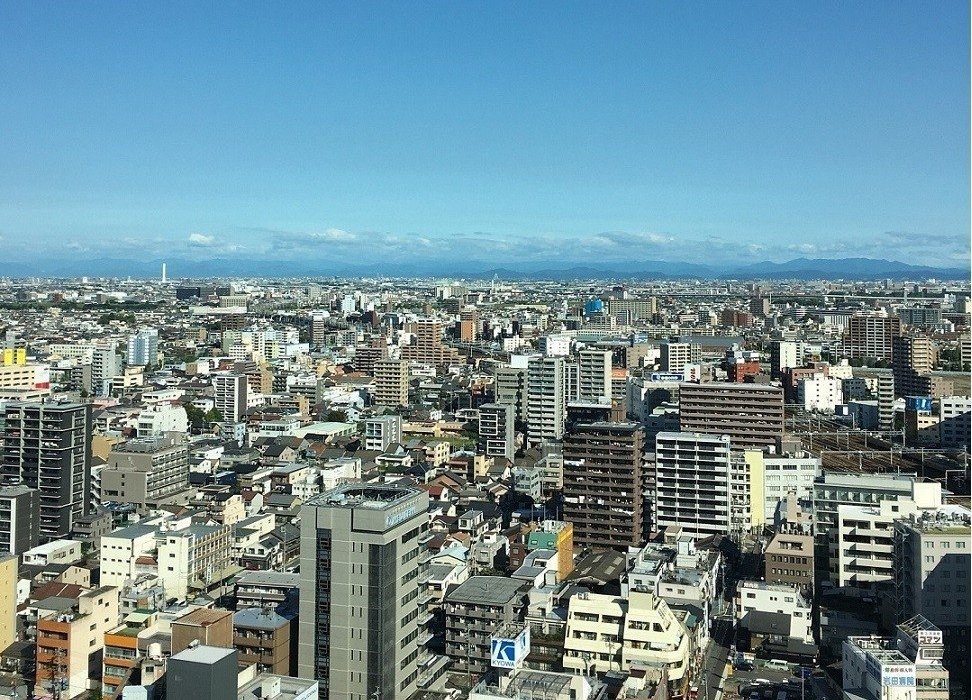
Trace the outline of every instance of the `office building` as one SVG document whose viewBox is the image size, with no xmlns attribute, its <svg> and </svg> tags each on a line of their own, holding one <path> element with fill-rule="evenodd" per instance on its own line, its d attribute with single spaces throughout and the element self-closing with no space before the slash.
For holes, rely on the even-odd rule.
<svg viewBox="0 0 972 700">
<path fill-rule="evenodd" d="M 731 475 L 730 456 L 731 441 L 727 436 L 705 435 L 694 433 L 661 433 L 655 437 L 655 472 L 653 496 L 653 529 L 659 531 L 677 525 L 685 532 L 697 537 L 704 537 L 716 534 L 728 534 L 731 529 L 730 484 Z"/>
<path fill-rule="evenodd" d="M 546 441 L 560 441 L 563 436 L 566 407 L 566 364 L 563 357 L 555 356 L 544 356 L 529 359 L 526 378 L 527 398 L 526 410 L 528 429 L 528 441 L 533 445 Z"/>
<path fill-rule="evenodd" d="M 840 379 L 829 377 L 819 372 L 811 377 L 799 381 L 797 388 L 797 402 L 805 411 L 825 413 L 833 413 L 836 405 L 843 403 L 843 385 Z"/>
<path fill-rule="evenodd" d="M 660 343 L 660 363 L 662 372 L 671 373 L 683 373 L 687 364 L 699 364 L 701 360 L 701 345 L 697 344 L 670 341 Z"/>
<path fill-rule="evenodd" d="M 860 313 L 850 316 L 841 344 L 841 355 L 848 359 L 863 359 L 893 361 L 893 343 L 895 338 L 901 335 L 901 322 L 899 318 L 878 313 Z"/>
<path fill-rule="evenodd" d="M 966 696 L 964 687 L 950 682 L 951 673 L 942 662 L 943 655 L 947 655 L 948 645 L 940 629 L 922 616 L 918 615 L 898 624 L 894 638 L 872 636 L 852 636 L 844 641 L 842 647 L 842 686 L 845 698 L 865 700 L 941 700 Z"/>
<path fill-rule="evenodd" d="M 168 597 L 185 600 L 189 593 L 205 594 L 238 571 L 231 566 L 233 537 L 231 525 L 213 525 L 193 524 L 179 530 L 162 532 L 157 539 L 158 545 L 159 576 L 164 586 Z"/>
<path fill-rule="evenodd" d="M 109 452 L 107 464 L 100 470 L 101 502 L 130 503 L 143 507 L 155 507 L 184 496 L 189 485 L 189 450 L 184 437 L 179 434 L 168 437 L 138 438 L 114 445 Z"/>
<path fill-rule="evenodd" d="M 733 449 L 760 449 L 776 446 L 782 437 L 784 430 L 783 392 L 781 388 L 768 385 L 713 382 L 700 384 L 686 383 L 681 385 L 679 391 L 679 414 L 681 431 L 729 437 Z"/>
<path fill-rule="evenodd" d="M 647 536 L 644 520 L 643 488 L 644 484 L 644 432 L 637 423 L 601 423 L 577 424 L 565 437 L 563 449 L 564 475 L 564 519 L 574 525 L 574 542 L 581 546 L 593 546 L 613 548 L 637 547 L 642 545 Z"/>
<path fill-rule="evenodd" d="M 10 402 L 4 408 L 4 420 L 1 470 L 4 477 L 19 479 L 25 485 L 38 491 L 41 540 L 50 540 L 69 535 L 75 519 L 89 512 L 89 496 L 91 489 L 91 405 L 63 402 L 49 403 L 32 403 Z"/>
<path fill-rule="evenodd" d="M 947 396 L 939 398 L 939 437 L 942 447 L 965 449 L 967 452 L 972 442 L 972 399 L 966 396 Z"/>
<path fill-rule="evenodd" d="M 239 670 L 238 652 L 231 648 L 223 648 L 200 645 L 179 652 L 170 657 L 167 666 L 166 678 L 167 686 L 167 697 L 176 698 L 198 698 L 198 700 L 237 700 L 237 681 Z"/>
<path fill-rule="evenodd" d="M 158 329 L 144 328 L 128 338 L 126 361 L 128 366 L 155 366 L 158 362 Z"/>
<path fill-rule="evenodd" d="M 384 415 L 367 418 L 365 422 L 364 443 L 364 448 L 368 450 L 384 452 L 390 445 L 402 442 L 402 419 L 400 415 Z"/>
<path fill-rule="evenodd" d="M 515 409 L 513 405 L 498 403 L 482 404 L 479 409 L 479 426 L 478 431 L 480 452 L 490 457 L 499 457 L 504 458 L 512 462 L 515 455 L 515 437 L 514 414 Z"/>
<path fill-rule="evenodd" d="M 40 513 L 39 490 L 22 485 L 0 488 L 0 554 L 4 553 L 18 555 L 38 545 L 40 536 Z"/>
<path fill-rule="evenodd" d="M 379 406 L 396 407 L 407 406 L 409 402 L 409 367 L 406 359 L 383 359 L 374 363 L 375 385 L 374 403 Z"/>
<path fill-rule="evenodd" d="M 802 348 L 799 342 L 778 340 L 772 342 L 770 346 L 770 371 L 771 379 L 780 380 L 786 371 L 802 366 Z"/>
<path fill-rule="evenodd" d="M 214 399 L 214 408 L 221 415 L 223 422 L 234 424 L 242 422 L 247 408 L 248 386 L 246 375 L 229 373 L 213 375 Z"/>
<path fill-rule="evenodd" d="M 942 631 L 945 647 L 944 663 L 955 683 L 968 695 L 970 627 L 969 594 L 972 583 L 972 513 L 964 507 L 947 505 L 935 510 L 920 511 L 893 522 L 893 545 L 894 598 L 898 620 L 920 615 Z"/>
<path fill-rule="evenodd" d="M 354 697 L 391 700 L 412 695 L 419 673 L 419 577 L 421 573 L 419 541 L 427 524 L 428 494 L 410 487 L 382 484 L 346 485 L 307 500 L 301 511 L 301 547 L 298 676 L 319 679 L 321 700 Z"/>
<path fill-rule="evenodd" d="M 612 394 L 612 355 L 611 351 L 591 350 L 583 350 L 578 353 L 576 368 L 577 374 L 577 383 L 576 400 L 583 402 L 610 402 Z"/>
<path fill-rule="evenodd" d="M 764 580 L 770 583 L 792 584 L 805 593 L 812 590 L 814 577 L 814 544 L 812 535 L 798 533 L 780 532 L 773 536 L 764 551 Z"/>
</svg>

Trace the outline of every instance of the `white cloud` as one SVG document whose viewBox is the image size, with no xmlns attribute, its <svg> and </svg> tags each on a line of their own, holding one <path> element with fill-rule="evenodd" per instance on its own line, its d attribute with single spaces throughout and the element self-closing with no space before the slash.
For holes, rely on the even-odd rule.
<svg viewBox="0 0 972 700">
<path fill-rule="evenodd" d="M 209 247 L 214 245 L 216 241 L 214 236 L 197 233 L 190 233 L 188 240 L 190 246 L 203 247 Z"/>
</svg>

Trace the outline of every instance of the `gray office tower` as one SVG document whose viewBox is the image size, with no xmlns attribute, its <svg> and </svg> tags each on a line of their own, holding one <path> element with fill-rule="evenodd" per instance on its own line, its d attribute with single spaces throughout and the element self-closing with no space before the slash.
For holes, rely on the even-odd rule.
<svg viewBox="0 0 972 700">
<path fill-rule="evenodd" d="M 89 512 L 91 452 L 90 441 L 92 422 L 90 405 L 65 402 L 36 403 L 10 402 L 4 409 L 3 445 L 0 449 L 0 473 L 6 480 L 16 480 L 39 491 L 40 539 L 47 541 L 68 536 L 76 518 Z"/>
<path fill-rule="evenodd" d="M 5 553 L 19 555 L 39 544 L 39 499 L 38 490 L 21 485 L 0 488 L 0 554 Z"/>
<path fill-rule="evenodd" d="M 407 698 L 415 691 L 418 674 L 420 540 L 427 527 L 428 494 L 412 487 L 387 484 L 348 484 L 309 499 L 301 510 L 300 593 L 298 667 L 300 677 L 318 679 L 320 699 L 358 698 L 372 700 Z"/>
<path fill-rule="evenodd" d="M 237 686 L 239 669 L 238 654 L 236 649 L 207 646 L 191 646 L 169 658 L 166 672 L 167 698 L 187 698 L 195 700 L 237 700 Z"/>
</svg>

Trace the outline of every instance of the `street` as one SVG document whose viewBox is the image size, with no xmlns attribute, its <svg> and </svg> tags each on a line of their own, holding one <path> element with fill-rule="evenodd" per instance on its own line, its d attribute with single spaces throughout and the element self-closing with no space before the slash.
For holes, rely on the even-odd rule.
<svg viewBox="0 0 972 700">
<path fill-rule="evenodd" d="M 726 670 L 732 631 L 732 624 L 730 620 L 716 618 L 714 622 L 713 632 L 703 660 L 699 685 L 700 697 L 706 700 L 719 700 L 722 692 Z"/>
</svg>

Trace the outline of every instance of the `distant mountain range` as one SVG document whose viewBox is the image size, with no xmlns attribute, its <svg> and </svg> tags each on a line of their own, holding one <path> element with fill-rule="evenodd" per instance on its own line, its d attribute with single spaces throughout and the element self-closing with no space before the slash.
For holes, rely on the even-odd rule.
<svg viewBox="0 0 972 700">
<path fill-rule="evenodd" d="M 801 258 L 781 263 L 766 261 L 740 266 L 651 260 L 597 264 L 554 261 L 498 264 L 481 261 L 442 261 L 430 260 L 401 262 L 382 260 L 367 265 L 351 263 L 344 260 L 294 261 L 239 258 L 171 259 L 166 261 L 170 279 L 223 277 L 320 277 L 336 276 L 359 277 L 374 276 L 459 278 L 474 279 L 533 279 L 564 280 L 603 279 L 685 279 L 794 280 L 832 279 L 874 280 L 883 279 L 906 280 L 969 280 L 970 268 L 946 268 L 909 264 L 891 260 L 860 258 L 820 259 Z M 100 258 L 88 260 L 38 261 L 30 262 L 0 261 L 0 276 L 16 278 L 37 277 L 72 278 L 81 276 L 155 279 L 160 276 L 161 260 L 150 261 Z"/>
</svg>

